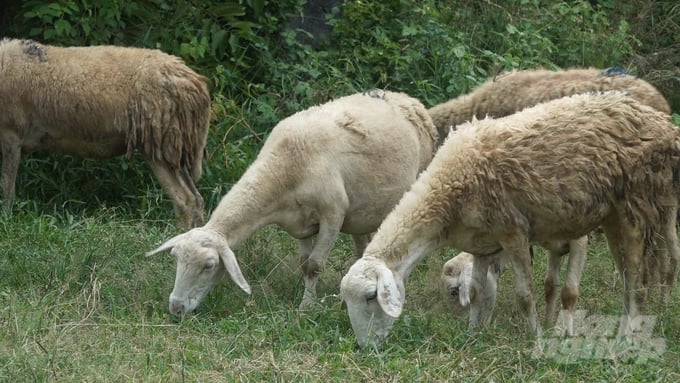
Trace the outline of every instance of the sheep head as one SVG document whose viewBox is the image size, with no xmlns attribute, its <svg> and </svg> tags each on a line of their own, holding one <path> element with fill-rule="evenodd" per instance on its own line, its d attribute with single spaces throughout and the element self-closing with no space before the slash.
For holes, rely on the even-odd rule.
<svg viewBox="0 0 680 383">
<path fill-rule="evenodd" d="M 224 236 L 215 231 L 203 228 L 196 228 L 172 238 L 154 250 L 147 252 L 147 256 L 169 251 L 174 255 L 177 261 L 176 275 L 174 288 L 169 298 L 169 309 L 172 314 L 179 315 L 192 312 L 209 292 L 220 282 L 226 271 L 237 285 L 247 293 L 251 294 L 251 288 L 243 276 L 235 257 Z"/>
<path fill-rule="evenodd" d="M 466 252 L 461 252 L 456 256 L 448 260 L 444 265 L 441 277 L 441 287 L 450 308 L 456 316 L 462 316 L 468 313 L 473 294 L 472 289 L 472 278 L 474 266 L 474 255 Z M 501 263 L 500 258 L 495 258 L 488 267 L 486 282 L 479 293 L 483 296 L 488 297 L 493 296 L 495 301 L 499 276 L 501 271 Z M 493 310 L 493 307 L 489 307 L 488 310 Z"/>
<path fill-rule="evenodd" d="M 342 280 L 341 285 L 341 295 L 346 304 L 352 327 L 355 333 L 358 343 L 362 348 L 368 345 L 377 346 L 388 335 L 394 322 L 401 314 L 404 301 L 404 291 L 403 282 L 400 278 L 396 277 L 394 272 L 387 267 L 383 261 L 369 256 L 359 259 L 349 270 Z"/>
<path fill-rule="evenodd" d="M 455 315 L 461 316 L 467 312 L 471 300 L 470 295 L 473 266 L 474 259 L 472 254 L 464 252 L 450 259 L 445 263 L 441 277 L 441 285 L 447 302 Z"/>
</svg>

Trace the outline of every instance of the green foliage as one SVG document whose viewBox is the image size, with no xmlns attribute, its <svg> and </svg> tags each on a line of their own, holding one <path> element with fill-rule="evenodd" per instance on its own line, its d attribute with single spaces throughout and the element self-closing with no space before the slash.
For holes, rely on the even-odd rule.
<svg viewBox="0 0 680 383">
<path fill-rule="evenodd" d="M 140 7 L 134 2 L 114 1 L 99 2 L 71 0 L 52 2 L 46 2 L 38 0 L 30 0 L 22 3 L 21 7 L 22 17 L 26 27 L 31 26 L 26 35 L 28 37 L 61 45 L 74 45 L 110 43 L 123 43 L 121 33 L 126 27 L 125 17 L 140 11 Z M 24 34 L 26 28 L 17 28 L 18 34 Z"/>
<path fill-rule="evenodd" d="M 346 94 L 379 88 L 403 91 L 417 97 L 428 107 L 471 90 L 489 77 L 504 70 L 542 66 L 551 68 L 575 66 L 624 66 L 634 72 L 640 62 L 634 52 L 645 48 L 638 35 L 658 46 L 673 40 L 679 29 L 670 20 L 680 9 L 669 5 L 621 4 L 601 0 L 595 7 L 588 1 L 515 0 L 499 2 L 435 1 L 431 0 L 337 1 L 315 18 L 325 18 L 331 32 L 321 35 L 305 23 L 310 4 L 304 0 L 199 1 L 195 0 L 95 1 L 91 0 L 13 1 L 8 10 L 15 10 L 14 23 L 6 28 L 10 35 L 27 37 L 58 45 L 116 44 L 157 48 L 182 57 L 192 68 L 208 77 L 213 100 L 213 111 L 204 176 L 198 185 L 210 211 L 255 157 L 267 134 L 279 120 L 300 110 Z M 41 155 L 21 167 L 18 196 L 82 213 L 100 205 L 120 206 L 134 216 L 149 219 L 172 218 L 169 204 L 141 159 L 132 165 L 124 161 L 92 162 Z M 635 6 L 659 19 L 672 36 L 667 36 L 635 18 Z"/>
<path fill-rule="evenodd" d="M 329 50 L 331 58 L 336 57 L 349 77 L 375 87 L 393 87 L 405 91 L 431 105 L 468 91 L 490 76 L 504 70 L 541 66 L 548 67 L 591 66 L 602 67 L 618 65 L 630 55 L 637 40 L 628 33 L 628 24 L 624 21 L 614 24 L 610 23 L 604 10 L 593 9 L 588 1 L 564 2 L 549 2 L 538 0 L 500 3 L 477 3 L 454 7 L 445 2 L 425 1 L 415 3 L 397 0 L 386 2 L 346 2 L 330 19 L 333 28 L 333 40 L 337 42 Z"/>
<path fill-rule="evenodd" d="M 420 99 L 428 106 L 468 90 L 486 77 L 486 69 L 478 65 L 478 60 L 465 42 L 467 36 L 460 31 L 445 24 L 452 12 L 446 5 L 438 5 L 434 0 L 415 5 L 403 1 L 385 2 L 346 2 L 330 21 L 334 28 L 333 37 L 337 43 L 332 52 L 342 66 L 343 71 L 350 77 L 364 84 L 364 88 L 376 87 L 397 89 L 408 93 Z"/>
<path fill-rule="evenodd" d="M 407 309 L 382 350 L 356 351 L 346 312 L 340 307 L 336 286 L 352 260 L 348 236 L 340 238 L 319 281 L 320 304 L 302 318 L 295 311 L 302 293 L 295 241 L 272 226 L 261 231 L 240 247 L 237 255 L 254 291 L 251 299 L 227 282 L 209 295 L 197 314 L 176 320 L 167 314 L 167 296 L 172 287 L 173 263 L 167 254 L 145 259 L 142 254 L 176 233 L 172 209 L 142 159 L 97 161 L 36 153 L 21 163 L 15 204 L 0 213 L 0 381 L 551 381 L 677 381 L 680 327 L 677 303 L 659 311 L 659 332 L 669 346 L 662 358 L 639 365 L 615 360 L 585 360 L 569 364 L 531 357 L 531 343 L 523 338 L 510 278 L 502 277 L 495 323 L 473 338 L 467 335 L 465 323 L 444 312 L 434 284 L 449 253 L 434 254 L 409 277 Z M 332 98 L 377 87 L 407 92 L 430 106 L 469 91 L 484 80 L 504 70 L 529 67 L 622 66 L 657 79 L 669 98 L 676 97 L 680 6 L 672 2 L 600 0 L 596 2 L 531 0 L 485 1 L 419 0 L 337 1 L 321 15 L 333 29 L 322 35 L 304 23 L 311 1 L 299 0 L 108 0 L 8 0 L 0 18 L 0 35 L 34 39 L 57 45 L 113 44 L 157 48 L 178 56 L 208 78 L 214 104 L 203 177 L 198 185 L 209 213 L 254 159 L 271 128 L 282 118 Z M 583 281 L 580 307 L 615 315 L 620 311 L 620 289 L 605 244 L 595 243 Z M 535 286 L 540 286 L 544 265 L 536 261 Z M 672 120 L 680 127 L 680 115 L 675 113 Z"/>
<path fill-rule="evenodd" d="M 638 41 L 628 33 L 628 26 L 624 19 L 617 24 L 612 23 L 605 12 L 600 8 L 594 8 L 589 1 L 558 2 L 538 0 L 525 0 L 520 2 L 490 3 L 464 9 L 455 22 L 462 23 L 474 17 L 477 22 L 473 23 L 474 33 L 470 34 L 473 46 L 493 59 L 505 69 L 512 68 L 524 68 L 537 66 L 554 67 L 585 66 L 605 67 L 619 65 L 632 53 L 632 47 Z"/>
<path fill-rule="evenodd" d="M 539 25 L 546 27 L 546 33 L 552 41 L 556 42 L 552 60 L 560 66 L 565 65 L 593 66 L 601 68 L 619 65 L 624 62 L 633 52 L 633 47 L 639 44 L 638 40 L 629 34 L 629 25 L 624 19 L 616 25 L 611 23 L 606 13 L 601 10 L 594 9 L 588 1 L 580 1 L 572 4 L 564 2 L 554 4 L 549 17 L 541 20 Z"/>
</svg>

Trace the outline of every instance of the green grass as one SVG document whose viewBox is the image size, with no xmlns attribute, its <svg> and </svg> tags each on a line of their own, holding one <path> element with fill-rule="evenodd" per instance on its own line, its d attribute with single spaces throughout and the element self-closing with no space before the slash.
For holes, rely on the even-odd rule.
<svg viewBox="0 0 680 383">
<path fill-rule="evenodd" d="M 352 261 L 350 240 L 344 235 L 336 246 L 319 284 L 320 303 L 302 317 L 296 311 L 304 287 L 297 269 L 297 244 L 274 226 L 262 230 L 236 251 L 244 273 L 253 287 L 253 297 L 247 297 L 228 279 L 211 293 L 195 314 L 178 320 L 167 312 L 167 299 L 174 280 L 174 260 L 166 254 L 148 258 L 143 254 L 177 232 L 170 221 L 144 221 L 122 216 L 113 209 L 101 209 L 83 217 L 58 212 L 48 216 L 25 206 L 0 214 L 0 382 L 96 381 L 119 382 L 247 382 L 358 381 L 386 382 L 403 381 L 589 381 L 646 381 L 674 382 L 680 380 L 680 305 L 677 299 L 666 309 L 651 304 L 649 312 L 659 317 L 653 336 L 663 339 L 668 349 L 659 357 L 640 363 L 619 358 L 581 359 L 566 363 L 549 357 L 532 357 L 533 341 L 525 337 L 525 326 L 514 301 L 511 273 L 503 273 L 494 323 L 473 337 L 467 334 L 465 322 L 448 313 L 437 288 L 440 267 L 452 252 L 439 250 L 417 269 L 407 285 L 407 306 L 381 350 L 357 350 L 347 315 L 337 294 L 340 279 Z M 595 314 L 618 315 L 621 304 L 621 287 L 603 241 L 597 237 L 589 253 L 579 307 Z M 541 254 L 534 261 L 537 291 L 540 298 L 545 259 Z"/>
</svg>

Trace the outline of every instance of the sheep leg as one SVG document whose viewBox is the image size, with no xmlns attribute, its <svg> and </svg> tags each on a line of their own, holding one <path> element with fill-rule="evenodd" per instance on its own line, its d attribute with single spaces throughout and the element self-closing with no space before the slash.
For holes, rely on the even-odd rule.
<svg viewBox="0 0 680 383">
<path fill-rule="evenodd" d="M 204 205 L 204 201 L 202 197 L 195 184 L 194 179 L 186 167 L 181 168 L 181 175 L 183 176 L 184 184 L 190 191 L 190 194 L 193 198 L 193 202 L 195 206 L 192 213 L 192 226 L 195 227 L 201 226 L 205 223 L 204 218 L 203 211 Z"/>
<path fill-rule="evenodd" d="M 587 252 L 588 237 L 584 236 L 578 239 L 569 241 L 569 258 L 567 266 L 567 272 L 565 278 L 565 283 L 562 289 L 561 294 L 562 308 L 564 325 L 568 336 L 574 336 L 574 331 L 573 327 L 575 308 L 580 292 L 580 283 L 585 263 Z"/>
<path fill-rule="evenodd" d="M 661 278 L 661 299 L 663 304 L 668 304 L 676 281 L 678 276 L 678 265 L 680 261 L 680 248 L 678 242 L 676 227 L 677 217 L 677 203 L 670 208 L 666 209 L 663 213 L 662 222 L 663 248 L 658 250 L 657 258 L 660 259 L 661 269 L 660 268 Z"/>
<path fill-rule="evenodd" d="M 313 248 L 313 240 L 311 237 L 309 238 L 299 240 L 300 252 L 300 262 L 303 267 L 304 275 L 305 290 L 304 290 L 302 302 L 299 309 L 305 309 L 313 303 L 316 299 L 316 288 L 317 278 L 307 278 L 306 274 L 306 270 L 304 268 L 311 255 Z M 302 303 L 306 303 L 304 307 L 302 307 Z"/>
<path fill-rule="evenodd" d="M 643 278 L 642 283 L 650 289 L 650 293 L 654 292 L 657 288 L 661 289 L 662 280 L 661 275 L 664 268 L 664 261 L 667 255 L 666 252 L 665 245 L 659 242 L 664 240 L 662 239 L 657 239 L 654 252 L 649 256 L 642 258 L 642 267 L 643 271 L 642 278 Z"/>
<path fill-rule="evenodd" d="M 517 296 L 520 307 L 527 321 L 529 333 L 534 336 L 540 336 L 540 327 L 538 323 L 538 317 L 536 309 L 535 295 L 533 283 L 530 249 L 530 244 L 526 238 L 522 236 L 519 240 L 512 242 L 504 247 L 510 257 L 513 269 L 513 275 L 514 289 Z"/>
<path fill-rule="evenodd" d="M 1 181 L 3 198 L 8 205 L 14 194 L 15 184 L 21 157 L 21 148 L 17 140 L 12 139 L 8 141 L 6 136 L 2 142 L 1 151 L 2 149 L 2 168 Z"/>
<path fill-rule="evenodd" d="M 544 286 L 546 310 L 546 315 L 544 325 L 547 327 L 553 326 L 556 322 L 557 310 L 557 300 L 558 296 L 557 292 L 559 283 L 559 276 L 563 259 L 563 255 L 551 250 L 550 249 L 548 256 L 547 269 L 546 276 L 544 280 Z"/>
<path fill-rule="evenodd" d="M 490 320 L 495 305 L 496 291 L 496 287 L 489 284 L 487 276 L 489 268 L 494 261 L 494 257 L 488 256 L 473 256 L 473 265 L 472 276 L 470 286 L 470 294 L 471 298 L 470 302 L 469 319 L 468 329 L 470 333 L 474 333 L 479 326 L 487 324 Z"/>
<path fill-rule="evenodd" d="M 619 272 L 622 277 L 624 289 L 624 310 L 621 318 L 618 336 L 623 337 L 631 335 L 640 329 L 635 328 L 640 324 L 638 317 L 642 311 L 646 296 L 646 288 L 642 284 L 642 276 L 640 272 L 640 268 L 645 249 L 645 245 L 642 233 L 632 225 L 625 220 L 619 219 L 614 222 L 609 220 L 602 226 L 611 252 L 619 266 Z"/>
<path fill-rule="evenodd" d="M 371 237 L 370 234 L 361 234 L 359 235 L 352 235 L 354 246 L 354 255 L 356 258 L 360 258 L 369 242 Z"/>
<path fill-rule="evenodd" d="M 486 279 L 486 288 L 482 291 L 484 292 L 481 298 L 482 308 L 486 314 L 485 315 L 485 319 L 487 322 L 491 320 L 496 300 L 497 294 L 498 280 L 500 273 L 500 261 L 497 257 L 493 257 L 488 267 Z"/>
<path fill-rule="evenodd" d="M 319 231 L 315 245 L 311 248 L 311 241 L 302 243 L 301 260 L 305 289 L 302 300 L 299 306 L 299 311 L 304 311 L 316 302 L 316 286 L 319 276 L 328 257 L 328 255 L 338 236 L 342 225 L 342 218 L 338 218 L 328 222 L 320 222 L 319 227 Z"/>
<path fill-rule="evenodd" d="M 187 171 L 183 169 L 170 169 L 167 164 L 152 161 L 148 161 L 149 165 L 167 196 L 171 199 L 175 213 L 182 227 L 187 228 L 200 226 L 204 223 L 203 212 L 203 199 L 197 190 L 193 181 L 189 176 Z"/>
</svg>

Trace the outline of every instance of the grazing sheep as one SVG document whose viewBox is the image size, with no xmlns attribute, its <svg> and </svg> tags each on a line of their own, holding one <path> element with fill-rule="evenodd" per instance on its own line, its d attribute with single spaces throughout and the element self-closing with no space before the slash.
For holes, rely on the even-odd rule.
<svg viewBox="0 0 680 383">
<path fill-rule="evenodd" d="M 664 223 L 666 203 L 678 205 L 673 186 L 678 169 L 680 139 L 677 131 L 665 114 L 639 103 L 619 91 L 596 95 L 578 95 L 547 102 L 507 117 L 477 121 L 463 125 L 445 141 L 430 164 L 383 222 L 363 254 L 342 279 L 341 291 L 359 345 L 377 344 L 386 336 L 401 313 L 405 299 L 404 283 L 415 265 L 433 250 L 449 245 L 474 255 L 469 327 L 472 331 L 489 319 L 493 305 L 482 302 L 475 292 L 484 290 L 488 268 L 496 255 L 509 261 L 513 268 L 515 291 L 531 334 L 539 335 L 529 250 L 530 244 L 577 239 L 601 225 L 624 283 L 624 314 L 620 330 L 622 336 L 638 329 L 641 306 L 646 294 L 641 282 L 641 260 L 653 251 L 655 235 Z M 677 244 L 676 232 L 666 233 Z M 675 246 L 672 257 L 678 260 L 678 250 Z"/>
<path fill-rule="evenodd" d="M 569 254 L 564 285 L 561 290 L 563 328 L 570 337 L 574 335 L 574 318 L 576 303 L 579 297 L 580 283 L 587 253 L 588 237 L 584 237 L 566 242 L 559 242 L 544 246 L 548 250 L 547 269 L 544 285 L 546 308 L 544 326 L 554 326 L 557 318 L 557 288 L 559 284 L 559 275 L 564 256 Z M 658 285 L 661 289 L 662 302 L 668 303 L 677 277 L 672 272 L 678 269 L 678 259 L 672 259 L 679 254 L 676 237 L 671 234 L 676 228 L 676 216 L 672 212 L 678 208 L 673 204 L 668 204 L 661 218 L 661 232 L 658 237 L 654 255 L 645 259 L 642 265 L 653 270 L 644 269 L 643 284 L 648 287 Z M 468 312 L 470 300 L 470 289 L 472 277 L 473 255 L 464 251 L 447 261 L 442 269 L 441 286 L 445 299 L 455 315 L 461 316 Z M 490 297 L 486 304 L 495 302 L 496 290 L 501 269 L 501 261 L 494 261 L 489 267 L 486 284 L 481 294 Z M 655 262 L 668 262 L 664 265 L 656 265 Z"/>
<path fill-rule="evenodd" d="M 566 242 L 558 242 L 546 247 L 548 251 L 547 273 L 544 282 L 546 313 L 544 325 L 551 326 L 555 324 L 557 316 L 557 288 L 559 284 L 559 273 L 564 256 L 568 254 L 569 258 L 564 286 L 561 291 L 564 328 L 567 334 L 571 336 L 574 334 L 573 327 L 575 308 L 579 295 L 579 287 L 584 264 L 587 253 L 587 235 L 578 239 Z M 441 278 L 441 286 L 447 302 L 455 315 L 461 316 L 469 311 L 474 255 L 466 252 L 462 252 L 447 261 L 443 268 Z M 487 281 L 481 294 L 488 297 L 481 302 L 492 305 L 495 301 L 496 291 L 501 269 L 501 261 L 497 260 L 490 265 L 487 274 Z M 481 309 L 493 311 L 493 306 Z"/>
<path fill-rule="evenodd" d="M 577 68 L 560 71 L 555 71 L 544 69 L 536 69 L 507 72 L 488 80 L 471 92 L 435 106 L 428 110 L 439 133 L 440 144 L 444 141 L 450 130 L 474 117 L 478 118 L 491 117 L 496 118 L 506 116 L 540 103 L 570 95 L 598 91 L 619 90 L 628 92 L 633 98 L 658 110 L 670 115 L 670 107 L 664 97 L 651 85 L 643 80 L 612 68 L 602 70 L 591 68 Z"/>
<path fill-rule="evenodd" d="M 203 200 L 195 185 L 201 176 L 204 149 L 208 135 L 211 102 L 205 77 L 194 72 L 178 58 L 156 50 L 110 46 L 76 47 L 54 47 L 31 41 L 4 38 L 0 42 L 0 142 L 2 148 L 2 179 L 3 199 L 12 199 L 21 155 L 38 150 L 54 151 L 79 157 L 96 158 L 109 158 L 127 153 L 129 158 L 136 149 L 141 152 L 173 204 L 175 212 L 183 226 L 190 227 L 203 224 Z"/>
<path fill-rule="evenodd" d="M 603 70 L 591 69 L 572 69 L 557 71 L 538 69 L 508 72 L 489 80 L 470 93 L 430 108 L 429 112 L 440 134 L 440 142 L 444 140 L 450 129 L 473 118 L 494 117 L 502 117 L 539 103 L 573 94 L 607 90 L 623 90 L 639 101 L 670 115 L 670 108 L 666 100 L 654 87 L 643 80 L 626 74 L 621 68 L 610 68 Z M 570 257 L 567 283 L 562 290 L 565 313 L 565 322 L 571 322 L 575 303 L 578 297 L 578 288 L 582 271 L 575 268 L 584 265 L 585 252 L 578 258 Z M 549 269 L 545 280 L 547 307 L 546 323 L 554 323 L 555 314 L 556 291 L 550 290 L 555 288 L 559 281 L 559 267 L 562 258 L 553 253 L 548 263 L 558 269 Z M 659 252 L 659 259 L 652 257 L 646 260 L 650 285 L 659 280 L 667 281 L 667 271 L 657 269 L 656 261 L 662 264 L 658 267 L 663 267 L 670 262 Z M 668 285 L 662 283 L 662 299 L 668 299 L 669 295 Z"/>
<path fill-rule="evenodd" d="M 299 239 L 305 290 L 300 309 L 304 309 L 315 301 L 317 279 L 339 232 L 352 234 L 355 244 L 355 256 L 361 256 L 369 237 L 432 158 L 438 134 L 421 102 L 400 93 L 373 91 L 367 94 L 354 94 L 295 114 L 281 121 L 272 131 L 256 159 L 241 178 L 223 198 L 205 226 L 176 236 L 148 254 L 171 250 L 177 260 L 177 271 L 174 289 L 170 296 L 169 309 L 175 315 L 193 311 L 200 301 L 219 281 L 224 274 L 220 261 L 235 282 L 249 294 L 250 288 L 243 277 L 231 249 L 237 247 L 256 230 L 268 224 L 277 224 L 292 236 Z M 315 244 L 311 239 L 318 233 Z"/>
<path fill-rule="evenodd" d="M 442 290 L 448 304 L 455 315 L 461 316 L 467 313 L 472 299 L 471 294 L 471 287 L 474 255 L 467 252 L 461 252 L 447 261 L 444 266 L 440 277 Z M 495 296 L 497 288 L 498 279 L 501 271 L 501 265 L 500 260 L 496 259 L 490 266 L 487 271 L 485 289 L 481 294 L 494 294 L 485 303 L 495 302 Z M 491 306 L 488 310 L 494 310 Z"/>
</svg>

